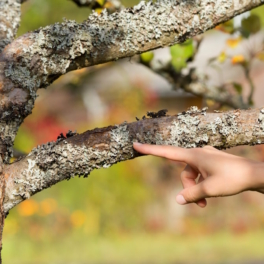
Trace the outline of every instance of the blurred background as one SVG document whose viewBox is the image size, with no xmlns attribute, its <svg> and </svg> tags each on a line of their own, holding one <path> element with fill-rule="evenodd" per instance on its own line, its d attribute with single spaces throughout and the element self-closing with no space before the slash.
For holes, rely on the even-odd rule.
<svg viewBox="0 0 264 264">
<path fill-rule="evenodd" d="M 184 166 L 164 159 L 151 157 L 142 157 L 137 159 L 118 164 L 108 169 L 93 171 L 87 180 L 77 177 L 69 181 L 62 182 L 22 203 L 10 212 L 6 220 L 4 232 L 3 259 L 5 263 L 180 263 L 264 263 L 263 239 L 264 235 L 264 195 L 250 192 L 231 197 L 218 199 L 209 199 L 207 208 L 201 209 L 194 205 L 180 206 L 175 203 L 176 194 L 181 190 L 179 175 Z M 207 97 L 205 93 L 198 96 L 185 91 L 173 76 L 190 76 L 190 69 L 194 68 L 205 86 L 212 87 L 217 86 L 216 91 L 220 93 L 225 89 L 232 95 L 241 98 L 246 106 L 259 107 L 264 105 L 264 62 L 263 43 L 264 8 L 261 7 L 235 20 L 220 26 L 202 36 L 187 43 L 145 54 L 138 58 L 127 59 L 69 73 L 55 81 L 48 89 L 39 91 L 39 95 L 32 115 L 28 117 L 20 128 L 15 144 L 16 152 L 28 153 L 34 146 L 55 140 L 59 134 L 72 130 L 81 133 L 89 129 L 122 123 L 123 121 L 134 122 L 136 117 L 141 118 L 148 111 L 156 111 L 166 108 L 173 115 L 185 110 L 190 106 L 209 107 L 209 111 L 232 109 L 232 106 Z M 50 0 L 28 0 L 23 6 L 22 22 L 19 35 L 46 25 L 62 21 L 64 17 L 81 22 L 87 18 L 92 10 L 77 7 L 72 1 Z M 264 162 L 264 146 L 232 148 L 227 152 Z M 132 6 L 139 1 L 121 1 L 125 6 Z M 159 70 L 169 65 L 173 72 Z"/>
</svg>

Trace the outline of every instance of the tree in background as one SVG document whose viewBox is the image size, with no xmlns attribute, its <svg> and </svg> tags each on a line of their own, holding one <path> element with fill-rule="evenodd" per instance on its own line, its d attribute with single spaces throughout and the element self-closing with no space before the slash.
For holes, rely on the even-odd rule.
<svg viewBox="0 0 264 264">
<path fill-rule="evenodd" d="M 118 1 L 73 1 L 78 4 L 101 9 L 101 13 L 92 13 L 87 20 L 79 24 L 74 21 L 66 21 L 33 31 L 15 39 L 20 20 L 20 4 L 25 1 L 9 0 L 0 0 L 0 94 L 0 147 L 1 197 L 0 201 L 1 225 L 1 238 L 5 217 L 10 209 L 31 196 L 63 180 L 79 175 L 88 176 L 93 169 L 107 168 L 118 162 L 134 158 L 138 156 L 131 146 L 134 141 L 155 144 L 166 144 L 189 148 L 210 145 L 221 149 L 241 145 L 249 145 L 262 144 L 264 140 L 263 125 L 264 109 L 246 110 L 238 110 L 226 112 L 206 113 L 206 109 L 199 110 L 195 107 L 175 116 L 168 116 L 166 111 L 148 112 L 147 117 L 136 122 L 92 130 L 79 135 L 70 131 L 65 135 L 60 135 L 57 140 L 35 148 L 26 156 L 10 164 L 15 137 L 19 127 L 33 109 L 37 90 L 48 86 L 61 75 L 73 70 L 144 53 L 136 60 L 168 79 L 176 86 L 198 95 L 204 96 L 235 108 L 246 108 L 252 104 L 253 84 L 249 76 L 250 60 L 242 57 L 233 57 L 232 61 L 242 66 L 251 85 L 251 93 L 245 102 L 241 94 L 242 87 L 236 83 L 229 84 L 229 90 L 224 84 L 220 87 L 211 87 L 195 73 L 195 69 L 191 68 L 186 72 L 187 65 L 195 56 L 202 38 L 196 36 L 233 18 L 234 16 L 262 5 L 262 1 L 245 1 L 241 3 L 234 1 L 220 1 L 216 3 L 205 1 L 178 1 L 166 0 L 146 3 L 142 2 L 133 8 L 123 8 Z M 145 52 L 161 47 L 170 46 L 178 43 L 184 44 L 171 47 L 171 60 L 165 65 L 153 65 L 153 54 Z M 240 31 L 243 37 L 260 30 L 258 18 L 250 16 L 242 25 L 241 30 L 223 25 L 223 30 Z M 217 58 L 213 58 L 210 62 L 227 60 L 227 56 L 223 53 Z M 255 52 L 251 58 L 263 58 L 262 52 Z M 194 36 L 195 45 L 190 41 L 185 41 Z"/>
</svg>

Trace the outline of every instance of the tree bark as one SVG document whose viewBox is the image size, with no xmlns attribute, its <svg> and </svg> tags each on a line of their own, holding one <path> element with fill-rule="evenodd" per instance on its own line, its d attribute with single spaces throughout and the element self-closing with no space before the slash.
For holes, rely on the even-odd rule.
<svg viewBox="0 0 264 264">
<path fill-rule="evenodd" d="M 4 48 L 10 43 L 12 42 L 15 36 L 20 23 L 21 10 L 20 9 L 20 0 L 0 0 L 0 54 Z"/>
<path fill-rule="evenodd" d="M 114 126 L 88 131 L 80 135 L 76 135 L 40 146 L 36 148 L 26 157 L 19 161 L 5 167 L 4 172 L 6 183 L 6 190 L 4 204 L 4 212 L 8 214 L 8 211 L 19 203 L 33 195 L 63 180 L 72 178 L 77 175 L 87 177 L 94 169 L 107 168 L 118 162 L 128 160 L 140 155 L 133 150 L 132 145 L 134 141 L 145 143 L 163 145 L 170 145 L 188 148 L 201 147 L 208 145 L 221 149 L 229 148 L 240 145 L 254 145 L 264 143 L 264 109 L 244 110 L 238 110 L 222 113 L 206 113 L 206 109 L 200 110 L 196 107 L 192 107 L 191 109 L 181 114 L 156 118 L 150 118 L 136 122 L 130 123 L 124 123 L 118 126 Z"/>
<path fill-rule="evenodd" d="M 93 169 L 107 168 L 118 162 L 134 158 L 140 155 L 132 149 L 132 141 L 156 144 L 166 144 L 189 148 L 210 145 L 221 149 L 244 144 L 251 145 L 264 143 L 264 109 L 207 114 L 194 108 L 181 115 L 143 120 L 138 122 L 89 131 L 85 133 L 37 147 L 26 157 L 12 164 L 8 164 L 12 153 L 12 148 L 17 131 L 24 119 L 31 113 L 36 97 L 37 90 L 48 86 L 56 79 L 69 71 L 127 57 L 161 47 L 172 45 L 204 32 L 230 19 L 239 14 L 263 4 L 262 0 L 249 1 L 226 0 L 210 1 L 206 0 L 194 1 L 160 0 L 154 2 L 142 2 L 138 5 L 110 15 L 105 11 L 100 15 L 94 13 L 80 25 L 73 21 L 59 23 L 28 33 L 13 41 L 20 20 L 20 4 L 24 0 L 0 0 L 0 236 L 1 244 L 4 218 L 11 208 L 32 195 L 61 181 L 79 175 L 88 176 Z"/>
<path fill-rule="evenodd" d="M 5 163 L 12 154 L 12 147 L 18 128 L 26 116 L 31 113 L 35 101 L 37 89 L 50 85 L 53 81 L 66 72 L 80 68 L 135 55 L 149 50 L 182 42 L 186 39 L 194 36 L 214 27 L 219 24 L 232 18 L 236 15 L 263 4 L 262 0 L 250 1 L 232 1 L 220 0 L 216 3 L 203 0 L 198 3 L 193 1 L 159 0 L 154 4 L 150 2 L 146 3 L 142 2 L 133 8 L 129 8 L 108 16 L 105 11 L 101 15 L 93 14 L 86 21 L 81 24 L 70 21 L 54 24 L 27 34 L 12 42 L 0 55 L 0 91 L 1 95 L 0 108 L 0 131 L 9 131 L 0 135 L 0 153 Z"/>
</svg>

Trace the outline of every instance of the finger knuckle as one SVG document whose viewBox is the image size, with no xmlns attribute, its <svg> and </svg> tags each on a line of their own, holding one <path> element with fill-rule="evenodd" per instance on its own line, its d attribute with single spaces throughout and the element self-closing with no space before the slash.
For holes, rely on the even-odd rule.
<svg viewBox="0 0 264 264">
<path fill-rule="evenodd" d="M 197 201 L 197 199 L 194 194 L 190 189 L 186 189 L 184 195 L 187 202 L 193 202 Z"/>
</svg>

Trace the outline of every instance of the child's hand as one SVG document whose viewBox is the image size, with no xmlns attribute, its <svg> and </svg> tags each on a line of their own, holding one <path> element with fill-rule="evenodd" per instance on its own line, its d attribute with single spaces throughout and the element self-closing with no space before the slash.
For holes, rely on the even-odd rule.
<svg viewBox="0 0 264 264">
<path fill-rule="evenodd" d="M 134 149 L 143 154 L 148 154 L 167 158 L 171 160 L 187 163 L 187 165 L 181 174 L 181 180 L 184 189 L 179 193 L 176 199 L 179 204 L 196 203 L 201 207 L 206 207 L 206 202 L 205 198 L 234 195 L 247 190 L 253 190 L 264 193 L 264 164 L 222 152 L 212 147 L 208 146 L 202 148 L 186 149 L 170 146 L 163 146 L 134 143 Z"/>
</svg>

